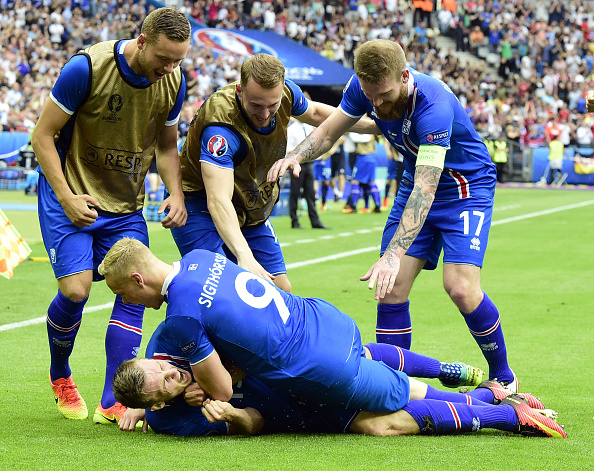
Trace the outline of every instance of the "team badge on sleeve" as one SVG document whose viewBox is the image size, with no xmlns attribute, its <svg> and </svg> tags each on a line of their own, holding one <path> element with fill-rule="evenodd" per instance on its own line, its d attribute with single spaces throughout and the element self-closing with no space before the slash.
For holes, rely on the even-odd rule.
<svg viewBox="0 0 594 471">
<path fill-rule="evenodd" d="M 436 134 L 428 134 L 426 139 L 427 139 L 428 142 L 432 142 L 433 140 L 437 140 L 447 138 L 449 134 L 449 132 L 447 131 Z"/>
<path fill-rule="evenodd" d="M 226 139 L 220 135 L 215 135 L 210 138 L 208 142 L 208 150 L 213 156 L 217 157 L 221 157 L 226 153 L 228 148 Z"/>
</svg>

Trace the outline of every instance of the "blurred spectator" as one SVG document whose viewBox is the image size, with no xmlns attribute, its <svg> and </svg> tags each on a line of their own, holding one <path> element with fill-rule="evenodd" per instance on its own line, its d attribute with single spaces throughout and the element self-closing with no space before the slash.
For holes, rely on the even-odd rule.
<svg viewBox="0 0 594 471">
<path fill-rule="evenodd" d="M 469 45 L 471 52 L 477 54 L 478 48 L 482 46 L 485 40 L 484 34 L 480 27 L 477 24 L 469 35 Z"/>
<path fill-rule="evenodd" d="M 582 121 L 580 125 L 576 130 L 576 143 L 578 148 L 588 148 L 592 147 L 593 137 L 594 139 L 592 128 L 593 121 L 591 117 L 588 116 Z"/>
</svg>

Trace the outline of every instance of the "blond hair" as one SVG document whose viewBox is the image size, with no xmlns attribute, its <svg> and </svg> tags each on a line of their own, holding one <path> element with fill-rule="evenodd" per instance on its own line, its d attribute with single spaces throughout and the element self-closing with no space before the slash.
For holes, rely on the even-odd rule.
<svg viewBox="0 0 594 471">
<path fill-rule="evenodd" d="M 126 282 L 133 269 L 138 269 L 146 266 L 148 256 L 152 255 L 149 249 L 140 241 L 132 238 L 124 237 L 115 243 L 108 252 L 98 268 L 99 275 L 108 276 L 117 283 Z"/>
<path fill-rule="evenodd" d="M 146 37 L 146 43 L 150 44 L 158 41 L 160 35 L 163 34 L 168 39 L 174 42 L 181 43 L 189 41 L 191 34 L 191 27 L 188 19 L 185 14 L 173 7 L 163 7 L 152 11 L 145 19 L 141 28 L 141 33 L 144 33 Z"/>
<path fill-rule="evenodd" d="M 246 87 L 250 79 L 253 80 L 264 89 L 272 89 L 284 81 L 285 68 L 279 59 L 269 54 L 262 53 L 258 53 L 246 60 L 241 67 L 241 76 L 240 83 L 242 88 Z"/>
<path fill-rule="evenodd" d="M 377 85 L 385 79 L 394 78 L 399 78 L 406 66 L 406 59 L 404 51 L 398 43 L 387 40 L 373 40 L 360 45 L 355 51 L 354 67 L 357 77 L 362 81 Z"/>
<path fill-rule="evenodd" d="M 145 409 L 151 407 L 154 403 L 149 400 L 144 391 L 146 380 L 144 370 L 138 364 L 138 358 L 133 358 L 122 363 L 118 368 L 114 376 L 112 383 L 112 389 L 116 400 L 126 407 L 141 409 Z"/>
</svg>

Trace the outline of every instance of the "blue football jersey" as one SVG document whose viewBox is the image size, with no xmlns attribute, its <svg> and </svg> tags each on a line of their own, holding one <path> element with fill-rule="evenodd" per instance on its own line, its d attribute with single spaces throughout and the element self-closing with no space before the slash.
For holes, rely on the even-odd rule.
<svg viewBox="0 0 594 471">
<path fill-rule="evenodd" d="M 391 121 L 382 121 L 376 116 L 371 103 L 362 92 L 359 80 L 356 75 L 352 76 L 344 89 L 340 108 L 347 116 L 358 118 L 369 112 L 382 132 L 389 141 L 404 157 L 405 172 L 402 185 L 412 188 L 418 150 L 420 145 L 437 145 L 447 149 L 444 167 L 436 193 L 436 200 L 449 200 L 474 197 L 492 197 L 496 181 L 496 171 L 485 145 L 473 126 L 466 112 L 454 94 L 444 82 L 409 68 L 410 76 L 408 84 L 409 98 L 407 110 L 401 118 Z"/>
<path fill-rule="evenodd" d="M 233 396 L 229 402 L 235 407 L 240 408 L 252 407 L 258 410 L 264 417 L 266 423 L 261 433 L 315 432 L 320 433 L 338 433 L 345 432 L 358 411 L 329 407 L 317 407 L 307 408 L 291 397 L 278 394 L 256 379 L 248 376 L 234 385 Z M 201 408 L 188 405 L 182 395 L 163 408 L 153 411 L 147 408 L 146 415 L 148 423 L 155 432 L 180 436 L 225 435 L 228 431 L 227 423 L 222 422 L 210 423 L 202 414 Z M 190 363 L 181 350 L 177 347 L 168 334 L 163 321 L 154 332 L 147 346 L 146 357 L 167 361 L 173 365 L 191 373 Z"/>
<path fill-rule="evenodd" d="M 300 391 L 315 390 L 314 385 L 331 386 L 340 375 L 355 376 L 360 364 L 360 335 L 352 319 L 325 301 L 314 298 L 301 298 L 278 289 L 272 283 L 237 266 L 221 255 L 202 250 L 194 250 L 174 264 L 174 270 L 165 283 L 167 307 L 164 329 L 170 340 L 180 349 L 192 365 L 205 359 L 216 349 L 220 356 L 229 359 L 250 375 L 286 390 L 297 384 Z"/>
</svg>

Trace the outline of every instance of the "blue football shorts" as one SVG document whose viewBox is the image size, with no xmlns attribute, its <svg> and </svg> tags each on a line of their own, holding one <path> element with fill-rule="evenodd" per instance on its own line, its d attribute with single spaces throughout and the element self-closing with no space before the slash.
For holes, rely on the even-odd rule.
<svg viewBox="0 0 594 471">
<path fill-rule="evenodd" d="M 148 246 L 149 242 L 146 222 L 141 211 L 122 216 L 113 216 L 100 213 L 95 222 L 90 227 L 78 228 L 68 219 L 53 190 L 45 177 L 40 174 L 38 190 L 38 208 L 39 220 L 43 239 L 56 279 L 88 270 L 93 270 L 93 281 L 99 281 L 104 278 L 97 273 L 97 268 L 113 244 L 125 236 L 136 239 Z"/>
<path fill-rule="evenodd" d="M 314 171 L 314 179 L 320 181 L 331 181 L 332 175 L 331 162 L 329 158 L 321 161 L 319 160 L 315 160 L 313 169 Z"/>
<path fill-rule="evenodd" d="M 369 154 L 367 155 L 358 155 L 354 166 L 352 175 L 352 179 L 365 184 L 374 182 L 376 177 L 376 154 Z"/>
<path fill-rule="evenodd" d="M 185 200 L 188 217 L 185 226 L 171 229 L 172 236 L 182 256 L 195 249 L 202 249 L 222 254 L 235 263 L 237 259 L 233 254 L 224 244 L 209 213 L 205 209 L 205 200 Z M 280 244 L 271 223 L 268 219 L 264 224 L 254 228 L 242 229 L 243 234 L 255 258 L 262 267 L 274 276 L 286 273 L 286 268 Z"/>
<path fill-rule="evenodd" d="M 492 221 L 493 201 L 489 198 L 468 198 L 455 200 L 434 201 L 421 231 L 405 254 L 418 258 L 428 260 L 423 269 L 434 270 L 436 267 L 443 248 L 443 263 L 466 264 L 482 267 Z M 390 242 L 398 226 L 402 213 L 411 190 L 401 186 L 383 232 L 381 247 L 382 256 Z"/>
<path fill-rule="evenodd" d="M 389 159 L 387 165 L 387 180 L 395 180 L 396 178 L 397 161 L 395 160 Z"/>
<path fill-rule="evenodd" d="M 343 404 L 345 408 L 353 410 L 362 410 L 372 412 L 393 412 L 399 410 L 408 403 L 410 395 L 410 383 L 407 375 L 390 367 L 384 363 L 365 358 L 364 351 L 359 330 L 354 324 L 350 354 L 340 371 L 336 375 L 334 381 L 325 392 L 320 391 L 319 397 L 321 403 L 336 404 Z"/>
</svg>

